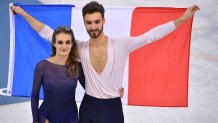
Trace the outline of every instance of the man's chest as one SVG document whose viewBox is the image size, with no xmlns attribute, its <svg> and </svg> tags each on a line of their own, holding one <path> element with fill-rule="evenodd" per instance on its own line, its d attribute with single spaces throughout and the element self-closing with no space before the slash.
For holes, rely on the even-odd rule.
<svg viewBox="0 0 218 123">
<path fill-rule="evenodd" d="M 106 65 L 107 61 L 107 47 L 95 48 L 90 47 L 89 51 L 90 59 L 92 66 L 98 74 L 101 74 L 103 71 Z"/>
</svg>

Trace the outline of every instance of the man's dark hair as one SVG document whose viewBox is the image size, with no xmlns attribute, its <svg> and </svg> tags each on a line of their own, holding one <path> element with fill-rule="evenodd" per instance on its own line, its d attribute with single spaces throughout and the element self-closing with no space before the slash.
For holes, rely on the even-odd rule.
<svg viewBox="0 0 218 123">
<path fill-rule="evenodd" d="M 103 6 L 96 1 L 92 1 L 88 3 L 83 7 L 82 11 L 83 15 L 83 19 L 86 14 L 91 14 L 96 12 L 100 12 L 103 19 L 104 17 L 104 13 L 105 11 Z"/>
</svg>

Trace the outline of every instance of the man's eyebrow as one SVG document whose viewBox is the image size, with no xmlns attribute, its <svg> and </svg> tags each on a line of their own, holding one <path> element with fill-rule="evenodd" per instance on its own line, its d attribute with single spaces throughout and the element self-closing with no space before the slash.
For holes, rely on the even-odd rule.
<svg viewBox="0 0 218 123">
<path fill-rule="evenodd" d="M 97 22 L 101 20 L 99 19 L 97 20 L 94 21 Z"/>
</svg>

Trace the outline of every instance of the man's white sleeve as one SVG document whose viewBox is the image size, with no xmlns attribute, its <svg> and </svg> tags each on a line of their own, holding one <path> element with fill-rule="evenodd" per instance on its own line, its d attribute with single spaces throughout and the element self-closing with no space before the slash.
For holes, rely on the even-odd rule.
<svg viewBox="0 0 218 123">
<path fill-rule="evenodd" d="M 46 25 L 45 25 L 42 30 L 38 33 L 40 36 L 46 40 L 50 41 L 51 43 L 52 41 L 52 37 L 54 30 L 50 27 Z"/>
<path fill-rule="evenodd" d="M 143 46 L 145 46 L 145 45 L 158 40 L 162 38 L 170 33 L 176 29 L 176 27 L 173 21 L 169 21 L 171 22 L 168 22 L 164 24 L 158 26 L 139 36 L 135 37 L 131 37 L 131 38 L 128 43 L 129 43 L 129 52 L 131 52 Z"/>
</svg>

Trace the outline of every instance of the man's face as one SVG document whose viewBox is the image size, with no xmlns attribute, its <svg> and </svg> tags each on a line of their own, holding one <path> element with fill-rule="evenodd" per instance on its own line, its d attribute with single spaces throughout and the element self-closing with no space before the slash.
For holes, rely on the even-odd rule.
<svg viewBox="0 0 218 123">
<path fill-rule="evenodd" d="M 87 31 L 90 36 L 90 37 L 94 38 L 98 38 L 100 34 L 101 34 L 103 30 L 103 26 L 105 22 L 105 21 L 102 17 L 100 12 L 96 12 L 91 14 L 86 14 L 84 17 L 84 23 Z"/>
</svg>

